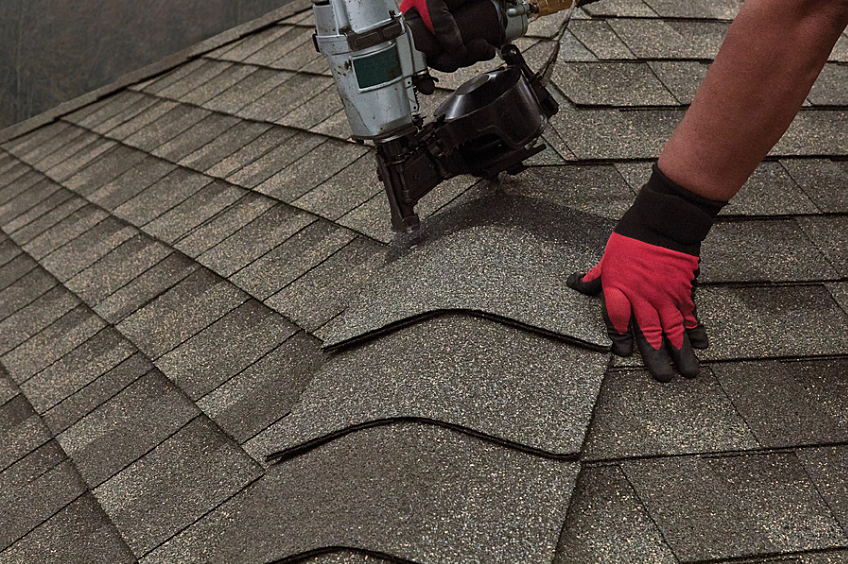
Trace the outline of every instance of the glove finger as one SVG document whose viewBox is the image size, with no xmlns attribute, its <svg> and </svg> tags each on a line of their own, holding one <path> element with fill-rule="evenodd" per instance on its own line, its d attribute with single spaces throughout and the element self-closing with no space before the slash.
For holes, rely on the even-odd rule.
<svg viewBox="0 0 848 564">
<path fill-rule="evenodd" d="M 682 345 L 680 349 L 675 348 L 671 343 L 667 342 L 667 350 L 673 362 L 677 367 L 680 374 L 686 378 L 693 378 L 697 376 L 699 372 L 699 362 L 695 354 L 692 346 L 688 337 L 688 333 L 684 332 L 683 341 Z"/>
<path fill-rule="evenodd" d="M 631 304 L 627 297 L 618 289 L 611 289 L 603 293 L 602 300 L 602 310 L 604 322 L 607 328 L 607 333 L 613 343 L 612 352 L 619 356 L 629 356 L 633 350 L 633 339 L 630 325 L 632 314 Z"/>
<path fill-rule="evenodd" d="M 661 342 L 659 348 L 654 348 L 648 341 L 636 322 L 634 323 L 635 337 L 635 341 L 642 357 L 646 367 L 654 379 L 663 383 L 671 381 L 674 375 L 674 371 L 671 364 L 671 359 L 666 349 L 665 343 Z"/>
<path fill-rule="evenodd" d="M 705 327 L 699 323 L 698 325 L 692 328 L 687 328 L 686 331 L 688 339 L 693 348 L 701 350 L 709 348 L 709 339 Z"/>
<path fill-rule="evenodd" d="M 612 342 L 611 351 L 618 356 L 627 357 L 631 355 L 634 349 L 632 332 L 629 327 L 627 331 L 623 333 L 619 332 L 611 321 L 607 309 L 604 297 L 601 297 L 603 306 L 602 311 L 603 319 L 607 329 L 607 333 Z"/>
<path fill-rule="evenodd" d="M 601 276 L 587 281 L 588 273 L 573 273 L 567 278 L 566 282 L 567 286 L 585 295 L 594 296 L 598 294 L 602 291 Z"/>
<path fill-rule="evenodd" d="M 482 39 L 474 39 L 466 45 L 469 55 L 475 62 L 491 60 L 495 57 L 496 51 L 495 46 Z"/>
</svg>

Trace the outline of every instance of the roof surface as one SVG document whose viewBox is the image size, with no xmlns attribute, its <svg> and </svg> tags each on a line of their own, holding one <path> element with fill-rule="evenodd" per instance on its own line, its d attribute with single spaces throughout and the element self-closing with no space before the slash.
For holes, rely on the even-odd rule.
<svg viewBox="0 0 848 564">
<path fill-rule="evenodd" d="M 794 125 L 723 214 L 704 245 L 699 307 L 712 339 L 699 378 L 658 384 L 643 369 L 639 357 L 617 359 L 606 352 L 599 302 L 566 289 L 564 277 L 597 261 L 614 221 L 628 206 L 695 90 L 741 2 L 737 1 L 606 0 L 578 12 L 564 32 L 560 15 L 541 20 L 518 43 L 535 69 L 556 55 L 550 78 L 561 108 L 544 134 L 547 149 L 532 159 L 533 168 L 496 186 L 463 176 L 444 183 L 420 203 L 424 238 L 412 242 L 391 233 L 388 205 L 375 173 L 374 149 L 348 141 L 347 123 L 324 59 L 312 48 L 309 5 L 301 1 L 0 134 L 0 562 L 260 563 L 301 559 L 320 564 L 738 562 L 847 563 L 848 555 L 848 36 L 842 38 Z M 431 109 L 454 87 L 491 63 L 441 78 L 442 91 L 422 102 Z"/>
</svg>

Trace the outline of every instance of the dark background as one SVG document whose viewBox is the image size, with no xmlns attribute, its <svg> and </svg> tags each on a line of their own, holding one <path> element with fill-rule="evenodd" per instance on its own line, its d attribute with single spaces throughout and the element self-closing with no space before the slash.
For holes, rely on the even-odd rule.
<svg viewBox="0 0 848 564">
<path fill-rule="evenodd" d="M 287 3 L 287 0 L 0 0 L 0 129 L 48 110 L 63 102 L 112 82 L 121 75 L 151 63 L 239 24 L 256 18 Z"/>
</svg>

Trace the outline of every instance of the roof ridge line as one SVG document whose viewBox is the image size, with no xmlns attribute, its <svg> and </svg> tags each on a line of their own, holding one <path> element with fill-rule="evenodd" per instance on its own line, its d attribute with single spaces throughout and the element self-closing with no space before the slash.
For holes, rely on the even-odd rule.
<svg viewBox="0 0 848 564">
<path fill-rule="evenodd" d="M 232 28 L 168 56 L 156 62 L 120 76 L 113 82 L 87 93 L 62 103 L 55 107 L 21 122 L 0 130 L 0 143 L 5 143 L 50 123 L 70 113 L 129 86 L 143 81 L 170 70 L 188 61 L 259 30 L 275 24 L 279 21 L 305 10 L 311 5 L 311 0 L 290 0 L 287 4 L 256 19 Z"/>
</svg>

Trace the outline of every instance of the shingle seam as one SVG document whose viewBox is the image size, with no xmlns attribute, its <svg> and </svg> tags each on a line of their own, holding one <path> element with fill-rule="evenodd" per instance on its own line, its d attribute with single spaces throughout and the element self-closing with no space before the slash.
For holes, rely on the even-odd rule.
<svg viewBox="0 0 848 564">
<path fill-rule="evenodd" d="M 367 558 L 374 558 L 386 562 L 397 564 L 422 564 L 418 562 L 398 557 L 391 554 L 340 545 L 332 545 L 288 556 L 284 558 L 268 562 L 267 564 L 295 564 L 310 561 L 315 558 L 328 555 L 344 552 L 352 553 L 356 555 L 361 555 Z"/>
<path fill-rule="evenodd" d="M 34 481 L 59 465 L 68 462 L 72 465 L 73 470 L 80 482 L 86 484 L 86 488 L 66 504 L 58 508 L 51 514 L 18 538 L 4 550 L 0 551 L 0 555 L 10 550 L 19 543 L 66 508 L 74 503 L 82 497 L 93 492 L 90 488 L 78 470 L 74 461 L 67 453 L 51 432 L 51 438 L 35 446 L 29 451 L 10 464 L 6 469 L 19 462 L 51 441 L 55 443 L 55 447 L 62 453 L 63 458 L 58 460 L 52 465 L 42 468 L 39 474 L 30 476 L 30 481 Z M 33 406 L 23 391 L 19 389 L 19 393 L 43 426 L 49 429 L 42 416 Z M 118 530 L 114 523 L 95 498 L 96 503 L 114 529 Z M 123 536 L 119 535 L 120 540 L 127 552 L 131 552 Z M 0 368 L 5 369 L 0 361 Z"/>
<path fill-rule="evenodd" d="M 420 417 L 404 416 L 370 420 L 366 422 L 350 426 L 341 430 L 312 439 L 293 447 L 266 455 L 264 462 L 274 464 L 282 463 L 302 455 L 345 436 L 367 429 L 397 424 L 412 423 L 443 428 L 512 450 L 550 460 L 576 462 L 580 453 L 570 453 L 560 454 L 547 451 L 478 431 L 472 428 L 435 419 Z"/>
</svg>

